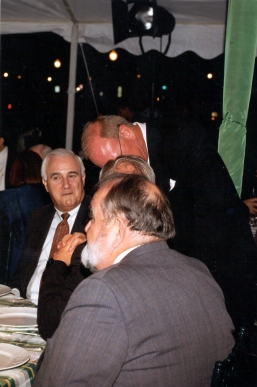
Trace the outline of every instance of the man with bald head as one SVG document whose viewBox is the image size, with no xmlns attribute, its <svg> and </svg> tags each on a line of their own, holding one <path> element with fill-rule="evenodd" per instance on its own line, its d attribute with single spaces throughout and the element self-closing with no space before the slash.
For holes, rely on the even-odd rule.
<svg viewBox="0 0 257 387">
<path fill-rule="evenodd" d="M 165 241 L 174 235 L 173 217 L 167 200 L 157 187 L 143 176 L 135 175 L 113 175 L 102 181 L 91 202 L 91 219 L 86 226 L 87 244 L 82 253 L 82 261 L 85 266 L 97 272 L 82 282 L 75 290 L 62 316 L 61 322 L 54 336 L 47 341 L 44 359 L 35 380 L 35 387 L 95 386 L 108 387 L 114 386 L 127 387 L 133 386 L 150 387 L 162 386 L 201 387 L 209 386 L 215 361 L 226 357 L 234 344 L 232 333 L 233 325 L 226 309 L 222 292 L 203 263 L 195 259 L 186 257 L 169 248 Z"/>
<path fill-rule="evenodd" d="M 147 124 L 137 122 L 131 123 L 122 117 L 109 115 L 100 117 L 86 124 L 82 136 L 82 147 L 85 158 L 89 159 L 98 166 L 102 167 L 105 162 L 120 155 L 135 155 L 141 157 L 150 164 L 156 174 L 156 183 L 168 196 L 173 213 L 176 230 L 176 235 L 170 246 L 183 254 L 198 258 L 206 264 L 224 292 L 229 311 L 237 328 L 243 325 L 253 328 L 255 315 L 254 294 L 257 275 L 257 248 L 254 242 L 249 224 L 249 211 L 238 196 L 232 180 L 223 162 L 216 149 L 211 145 L 203 128 L 198 124 L 192 121 L 181 122 L 173 126 L 165 141 L 154 140 L 156 133 L 148 128 Z"/>
</svg>

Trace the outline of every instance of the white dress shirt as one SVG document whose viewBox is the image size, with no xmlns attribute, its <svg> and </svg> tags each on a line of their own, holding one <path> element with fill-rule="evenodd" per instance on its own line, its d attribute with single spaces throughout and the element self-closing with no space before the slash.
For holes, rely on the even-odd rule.
<svg viewBox="0 0 257 387">
<path fill-rule="evenodd" d="M 120 262 L 124 257 L 132 251 L 142 245 L 138 245 L 136 246 L 126 250 L 119 255 L 115 260 L 113 263 L 113 265 Z"/>
<path fill-rule="evenodd" d="M 3 150 L 0 153 L 0 191 L 5 190 L 5 183 L 6 167 L 8 155 L 8 148 L 6 145 Z"/>
<path fill-rule="evenodd" d="M 146 123 L 144 123 L 134 122 L 133 125 L 138 125 L 140 128 L 145 142 L 148 154 L 148 159 L 147 161 L 150 166 L 149 151 L 148 153 L 147 138 L 146 127 Z"/>
<path fill-rule="evenodd" d="M 147 124 L 143 123 L 134 122 L 133 125 L 138 125 L 141 129 L 143 137 L 144 138 L 147 149 L 148 152 L 147 142 L 146 125 Z M 170 178 L 169 181 L 170 188 L 169 191 L 170 191 L 175 187 L 176 181 Z M 149 151 L 148 153 L 148 163 L 150 166 Z"/>
<path fill-rule="evenodd" d="M 53 239 L 56 229 L 58 225 L 64 219 L 60 216 L 64 213 L 57 209 L 55 214 L 48 233 L 43 246 L 39 259 L 37 266 L 33 275 L 28 285 L 26 295 L 28 299 L 37 305 L 38 303 L 39 290 L 41 278 L 46 266 L 49 256 L 51 249 Z M 77 215 L 81 204 L 74 209 L 68 212 L 71 216 L 67 219 L 69 226 L 69 232 L 71 231 Z"/>
</svg>

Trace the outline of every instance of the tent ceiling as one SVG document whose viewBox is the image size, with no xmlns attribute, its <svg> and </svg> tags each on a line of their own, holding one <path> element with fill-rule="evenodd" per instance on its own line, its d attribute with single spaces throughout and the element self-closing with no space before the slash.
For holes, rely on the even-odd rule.
<svg viewBox="0 0 257 387">
<path fill-rule="evenodd" d="M 42 0 L 38 1 L 32 0 L 1 0 L 1 34 L 42 32 L 51 31 L 60 35 L 67 41 L 71 40 L 72 21 L 71 12 L 79 24 L 79 42 L 88 43 L 101 52 L 107 52 L 116 47 L 123 48 L 136 55 L 140 55 L 141 51 L 138 42 L 138 38 L 131 38 L 114 46 L 113 40 L 111 0 Z M 176 25 L 172 35 L 172 42 L 167 55 L 173 57 L 189 50 L 195 52 L 203 58 L 210 59 L 222 53 L 224 49 L 224 39 L 227 4 L 227 0 L 157 0 L 158 5 L 163 7 L 173 14 L 176 20 Z M 161 39 L 148 37 L 143 37 L 143 44 L 145 51 L 152 49 L 160 51 Z M 167 36 L 162 38 L 162 47 L 166 48 Z M 70 7 L 71 14 L 66 6 Z"/>
</svg>

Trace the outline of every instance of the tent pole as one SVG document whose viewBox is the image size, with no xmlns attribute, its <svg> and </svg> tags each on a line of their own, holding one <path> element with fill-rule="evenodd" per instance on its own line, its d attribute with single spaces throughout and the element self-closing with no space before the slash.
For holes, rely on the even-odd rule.
<svg viewBox="0 0 257 387">
<path fill-rule="evenodd" d="M 73 138 L 74 115 L 75 103 L 75 95 L 76 77 L 77 59 L 78 37 L 78 23 L 73 23 L 71 38 L 70 57 L 69 79 L 68 96 L 67 120 L 66 129 L 66 139 L 65 148 L 71 150 L 72 150 Z"/>
</svg>

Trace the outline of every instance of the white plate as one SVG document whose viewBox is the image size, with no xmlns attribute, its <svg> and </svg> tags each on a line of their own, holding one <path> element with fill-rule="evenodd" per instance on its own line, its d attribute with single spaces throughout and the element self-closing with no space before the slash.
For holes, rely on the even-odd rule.
<svg viewBox="0 0 257 387">
<path fill-rule="evenodd" d="M 23 328 L 26 329 L 37 327 L 37 310 L 36 308 L 24 307 L 2 307 L 4 308 L 0 308 L 0 328 L 18 328 L 19 330 Z"/>
<path fill-rule="evenodd" d="M 9 287 L 5 285 L 1 285 L 0 283 L 0 297 L 10 293 L 12 289 Z"/>
<path fill-rule="evenodd" d="M 30 358 L 30 354 L 24 349 L 17 346 L 11 344 L 1 343 L 0 344 L 0 371 L 11 369 L 22 365 L 27 362 Z"/>
</svg>

